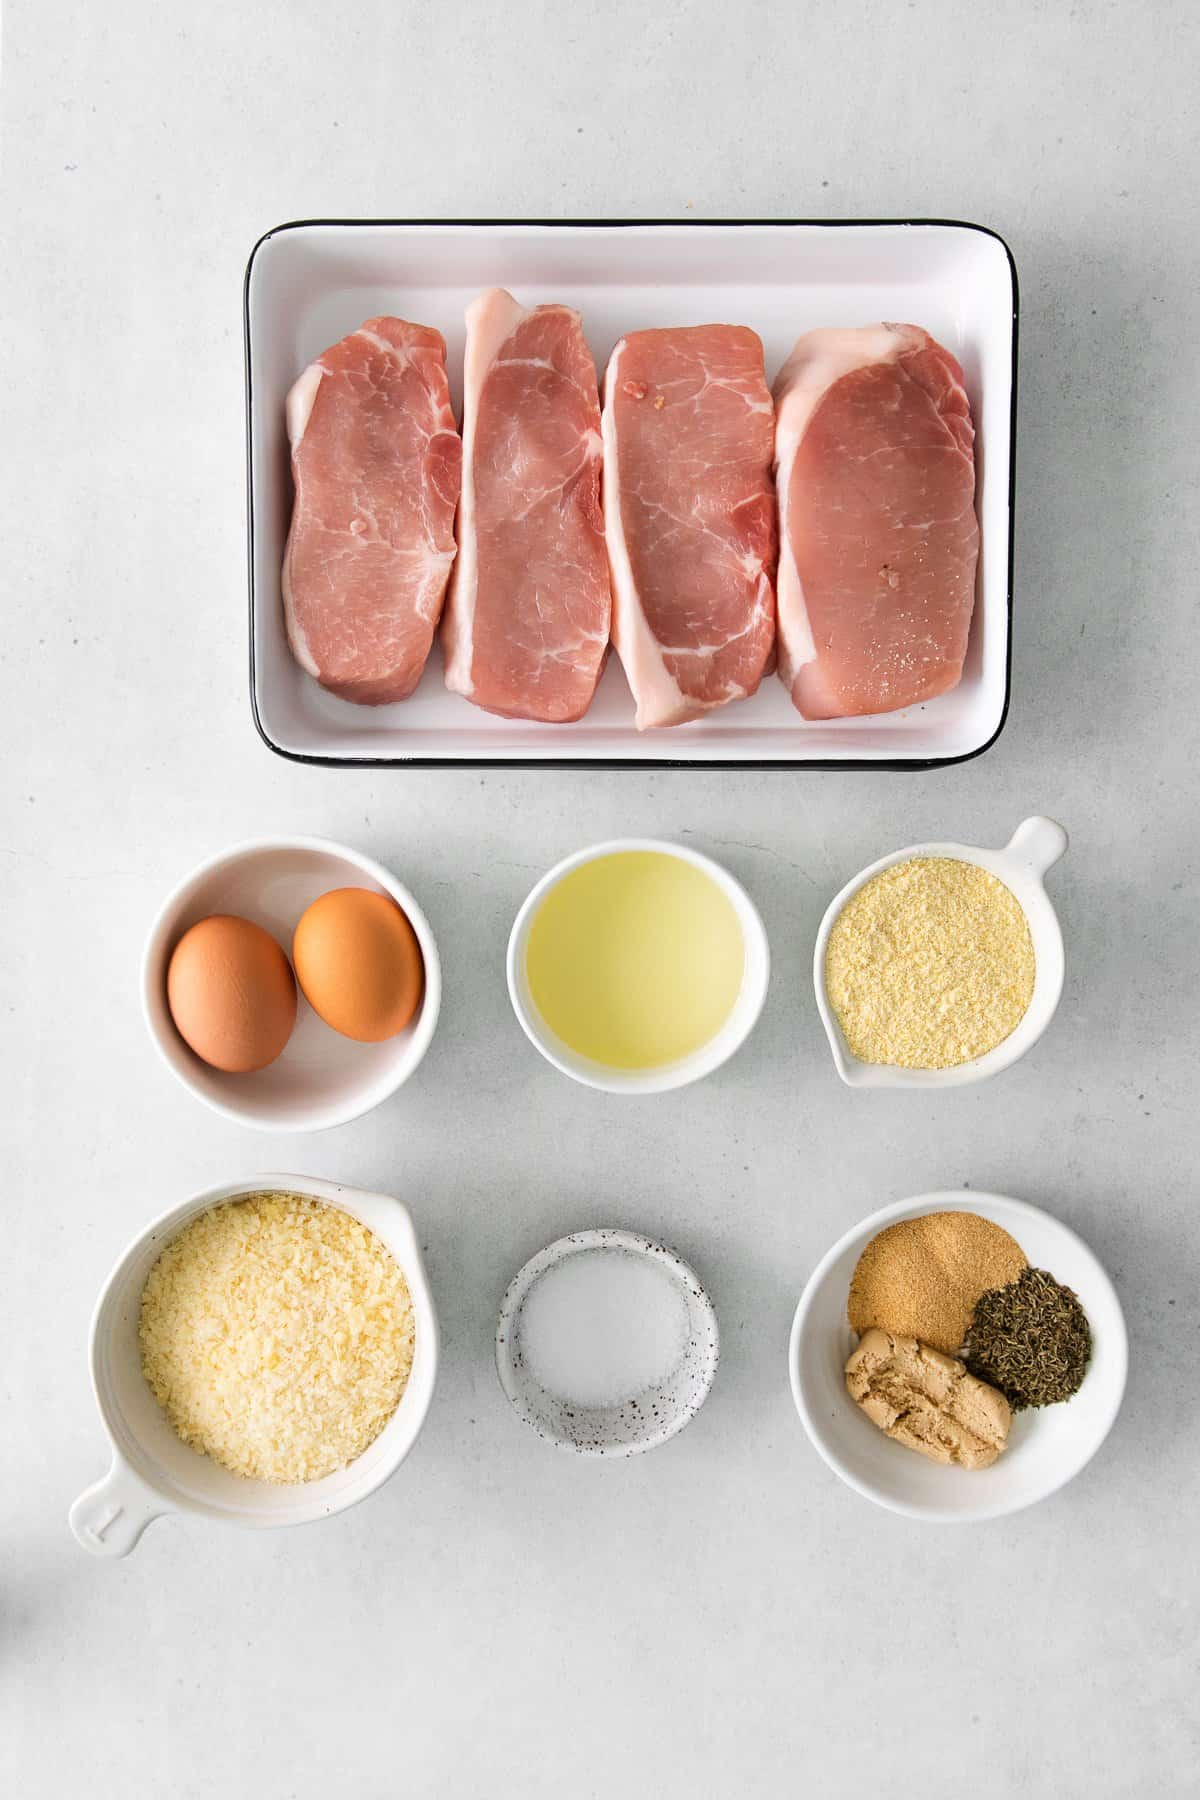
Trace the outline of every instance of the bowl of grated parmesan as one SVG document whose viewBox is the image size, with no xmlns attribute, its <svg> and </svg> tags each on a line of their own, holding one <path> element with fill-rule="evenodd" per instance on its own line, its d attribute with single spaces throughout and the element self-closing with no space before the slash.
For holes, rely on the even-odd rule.
<svg viewBox="0 0 1200 1800">
<path fill-rule="evenodd" d="M 849 1086 L 883 1088 L 941 1088 L 982 1081 L 1010 1067 L 1041 1038 L 1057 1009 L 1065 977 L 1062 931 L 1044 883 L 1045 875 L 1067 850 L 1067 832 L 1053 819 L 1037 816 L 1025 819 L 1004 848 L 994 850 L 950 842 L 920 844 L 894 852 L 865 868 L 837 894 L 825 912 L 815 944 L 813 974 L 818 1007 L 838 1075 Z"/>
<path fill-rule="evenodd" d="M 152 1518 L 178 1510 L 257 1529 L 311 1522 L 344 1510 L 372 1493 L 396 1471 L 420 1433 L 433 1395 L 439 1357 L 436 1315 L 414 1226 L 406 1207 L 395 1198 L 295 1175 L 267 1175 L 202 1191 L 153 1222 L 125 1251 L 102 1292 L 93 1318 L 90 1348 L 93 1388 L 112 1450 L 111 1468 L 73 1506 L 68 1519 L 79 1544 L 97 1556 L 120 1557 L 132 1550 Z"/>
</svg>

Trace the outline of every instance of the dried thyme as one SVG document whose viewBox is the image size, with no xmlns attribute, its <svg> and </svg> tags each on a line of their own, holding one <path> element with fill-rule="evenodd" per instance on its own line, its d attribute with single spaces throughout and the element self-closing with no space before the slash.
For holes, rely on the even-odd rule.
<svg viewBox="0 0 1200 1800">
<path fill-rule="evenodd" d="M 1028 1267 L 1012 1284 L 985 1293 L 975 1306 L 962 1357 L 971 1373 L 1001 1390 L 1014 1410 L 1048 1405 L 1068 1400 L 1080 1387 L 1091 1355 L 1091 1335 L 1087 1317 L 1076 1295 L 1045 1271 Z"/>
</svg>

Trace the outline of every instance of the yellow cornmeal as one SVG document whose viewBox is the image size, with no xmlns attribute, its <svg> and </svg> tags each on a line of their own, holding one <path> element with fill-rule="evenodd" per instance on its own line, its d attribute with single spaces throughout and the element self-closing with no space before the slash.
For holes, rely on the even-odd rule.
<svg viewBox="0 0 1200 1800">
<path fill-rule="evenodd" d="M 861 1061 L 913 1069 L 947 1069 L 980 1057 L 1007 1038 L 1025 1014 L 1033 994 L 1036 961 L 1029 926 L 1019 902 L 1002 881 L 976 865 L 959 859 L 920 857 L 894 865 L 874 877 L 852 896 L 833 923 L 825 958 L 825 988 L 851 1053 Z"/>
</svg>

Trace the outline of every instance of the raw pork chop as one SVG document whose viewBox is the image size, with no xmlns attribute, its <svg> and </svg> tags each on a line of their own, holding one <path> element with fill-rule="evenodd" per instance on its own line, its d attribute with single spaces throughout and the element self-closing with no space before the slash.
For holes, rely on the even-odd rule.
<svg viewBox="0 0 1200 1800">
<path fill-rule="evenodd" d="M 392 318 L 372 318 L 313 362 L 292 387 L 286 404 L 296 498 L 281 578 L 289 643 L 298 662 L 328 689 L 351 701 L 375 705 L 405 699 L 419 680 L 431 647 L 454 554 L 453 522 L 461 478 L 461 447 L 449 401 L 444 340 L 436 330 Z"/>
<path fill-rule="evenodd" d="M 774 417 L 759 338 L 744 326 L 708 325 L 633 332 L 618 342 L 606 371 L 604 417 L 606 531 L 614 595 L 613 637 L 636 702 L 638 729 L 683 723 L 755 691 L 772 655 L 775 627 L 774 571 L 777 543 L 771 472 Z"/>
<path fill-rule="evenodd" d="M 447 686 L 486 710 L 509 717 L 549 722 L 575 721 L 587 710 L 602 670 L 609 638 L 611 604 L 599 493 L 601 445 L 596 371 L 577 312 L 558 304 L 526 310 L 504 289 L 487 290 L 468 308 L 464 384 L 464 481 L 458 529 L 459 550 L 443 627 Z"/>
<path fill-rule="evenodd" d="M 812 719 L 883 713 L 927 700 L 954 688 L 961 676 L 975 596 L 978 530 L 974 507 L 974 431 L 961 368 L 954 357 L 917 326 L 883 324 L 866 328 L 815 330 L 800 339 L 774 385 L 778 415 L 776 457 L 781 539 L 778 597 L 780 673 L 800 713 Z"/>
</svg>

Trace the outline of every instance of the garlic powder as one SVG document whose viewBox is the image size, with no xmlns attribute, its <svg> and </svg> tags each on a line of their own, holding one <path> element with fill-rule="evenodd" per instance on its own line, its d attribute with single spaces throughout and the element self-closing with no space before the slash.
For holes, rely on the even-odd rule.
<svg viewBox="0 0 1200 1800">
<path fill-rule="evenodd" d="M 984 1055 L 1010 1035 L 1031 1004 L 1036 962 L 1028 923 L 1018 900 L 1002 881 L 976 864 L 953 858 L 919 857 L 889 867 L 864 884 L 843 907 L 831 930 L 825 957 L 825 989 L 851 1053 L 863 1062 L 915 1069 L 940 1069 L 960 1065 Z"/>
</svg>

